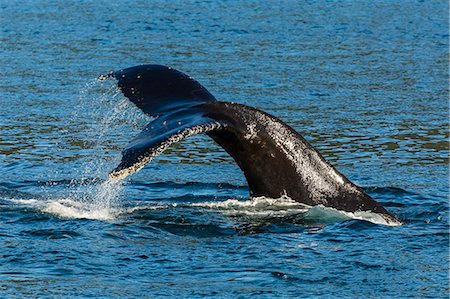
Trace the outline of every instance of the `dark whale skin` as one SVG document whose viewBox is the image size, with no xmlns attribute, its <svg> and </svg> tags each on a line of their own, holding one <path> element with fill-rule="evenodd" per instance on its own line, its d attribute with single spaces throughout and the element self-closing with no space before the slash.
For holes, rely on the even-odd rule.
<svg viewBox="0 0 450 299">
<path fill-rule="evenodd" d="M 122 162 L 109 174 L 112 179 L 122 178 L 138 170 L 172 144 L 192 135 L 204 133 L 210 137 L 232 157 L 243 172 L 247 180 L 251 196 L 263 196 L 275 198 L 285 195 L 294 200 L 309 206 L 320 205 L 347 212 L 370 212 L 378 214 L 388 223 L 394 224 L 400 222 L 379 203 L 350 181 L 323 158 L 299 133 L 276 117 L 253 107 L 236 103 L 219 101 L 203 86 L 187 75 L 169 67 L 158 65 L 141 65 L 110 73 L 100 78 L 115 77 L 118 81 L 118 86 L 126 97 L 145 113 L 156 118 L 146 126 L 146 128 L 127 145 L 122 154 Z"/>
</svg>

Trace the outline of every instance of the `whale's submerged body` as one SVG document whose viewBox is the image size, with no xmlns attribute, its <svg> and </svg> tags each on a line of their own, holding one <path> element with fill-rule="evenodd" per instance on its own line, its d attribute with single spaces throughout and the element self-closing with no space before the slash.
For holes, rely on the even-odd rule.
<svg viewBox="0 0 450 299">
<path fill-rule="evenodd" d="M 302 136 L 289 126 L 275 117 L 255 108 L 235 103 L 218 101 L 199 83 L 190 77 L 169 67 L 157 65 L 142 65 L 114 72 L 100 78 L 115 77 L 118 81 L 118 85 L 125 96 L 146 114 L 156 118 L 124 148 L 121 164 L 110 173 L 110 178 L 119 179 L 137 171 L 172 144 L 192 135 L 205 133 L 231 155 L 243 172 L 248 182 L 251 196 L 264 196 L 275 198 L 285 195 L 294 200 L 310 206 L 321 205 L 346 212 L 370 212 L 378 214 L 389 224 L 394 225 L 401 223 L 380 204 L 351 182 L 324 159 Z"/>
</svg>

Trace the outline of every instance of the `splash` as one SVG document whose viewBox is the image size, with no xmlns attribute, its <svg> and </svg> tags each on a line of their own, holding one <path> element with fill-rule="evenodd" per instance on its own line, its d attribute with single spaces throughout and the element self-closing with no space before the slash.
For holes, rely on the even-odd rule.
<svg viewBox="0 0 450 299">
<path fill-rule="evenodd" d="M 70 118 L 70 130 L 66 134 L 66 139 L 77 146 L 76 151 L 80 153 L 78 158 L 79 166 L 75 169 L 72 180 L 62 197 L 56 198 L 49 192 L 47 198 L 53 198 L 43 202 L 38 208 L 44 212 L 67 218 L 105 219 L 113 219 L 120 213 L 121 201 L 121 192 L 124 184 L 120 181 L 111 181 L 107 176 L 108 172 L 120 161 L 120 148 L 148 121 L 144 115 L 126 99 L 113 81 L 104 81 L 92 80 L 80 91 L 80 95 Z"/>
</svg>

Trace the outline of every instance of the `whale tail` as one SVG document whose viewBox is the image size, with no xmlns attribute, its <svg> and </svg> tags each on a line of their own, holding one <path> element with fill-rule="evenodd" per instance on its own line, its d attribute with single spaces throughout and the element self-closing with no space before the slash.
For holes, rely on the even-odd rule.
<svg viewBox="0 0 450 299">
<path fill-rule="evenodd" d="M 118 85 L 126 97 L 145 113 L 155 118 L 123 150 L 121 163 L 109 174 L 112 179 L 121 179 L 139 170 L 172 144 L 193 135 L 204 133 L 210 137 L 232 156 L 245 175 L 252 196 L 265 196 L 275 198 L 285 195 L 307 205 L 321 205 L 348 212 L 369 211 L 380 214 L 389 223 L 398 223 L 395 217 L 362 190 L 351 182 L 331 165 L 297 132 L 279 119 L 258 109 L 240 104 L 218 101 L 202 86 L 192 78 L 171 68 L 157 65 L 143 65 L 111 73 L 104 77 L 115 77 L 118 81 Z"/>
</svg>

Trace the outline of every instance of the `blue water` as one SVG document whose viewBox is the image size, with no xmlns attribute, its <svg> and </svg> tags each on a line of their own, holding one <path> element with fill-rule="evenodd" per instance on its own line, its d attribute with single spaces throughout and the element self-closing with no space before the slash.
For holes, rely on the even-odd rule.
<svg viewBox="0 0 450 299">
<path fill-rule="evenodd" d="M 449 297 L 448 137 L 448 1 L 266 1 L 26 1 L 0 0 L 0 173 L 0 297 L 62 297 L 128 298 L 182 297 L 312 297 L 336 298 Z M 291 203 L 263 198 L 250 201 L 245 179 L 230 157 L 205 136 L 196 136 L 174 146 L 123 184 L 105 184 L 107 173 L 120 161 L 120 150 L 149 121 L 117 92 L 112 82 L 96 82 L 99 74 L 143 63 L 167 64 L 193 76 L 219 99 L 252 105 L 278 116 L 304 135 L 331 163 L 401 219 L 403 226 L 391 227 L 348 218 L 318 209 L 305 210 Z"/>
</svg>

